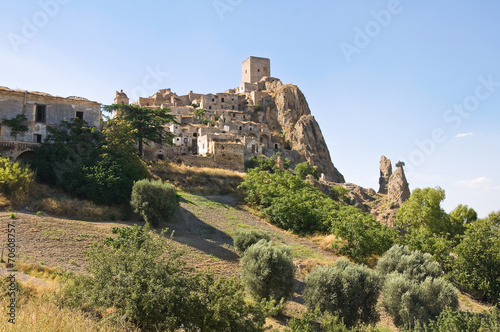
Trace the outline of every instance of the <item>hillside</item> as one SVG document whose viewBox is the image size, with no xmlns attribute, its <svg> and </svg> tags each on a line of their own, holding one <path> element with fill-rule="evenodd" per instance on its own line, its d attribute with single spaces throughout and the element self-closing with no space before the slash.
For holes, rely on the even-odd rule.
<svg viewBox="0 0 500 332">
<path fill-rule="evenodd" d="M 240 204 L 234 196 L 226 195 L 204 196 L 182 193 L 180 207 L 172 223 L 163 223 L 160 227 L 169 229 L 168 234 L 173 234 L 173 240 L 176 246 L 185 248 L 188 265 L 201 270 L 210 270 L 219 275 L 230 277 L 238 277 L 239 257 L 234 248 L 231 236 L 239 229 L 263 229 L 270 233 L 274 242 L 290 245 L 297 270 L 294 295 L 288 302 L 282 315 L 268 321 L 280 330 L 290 317 L 300 317 L 305 310 L 304 303 L 301 294 L 304 286 L 303 279 L 314 266 L 334 263 L 337 257 L 329 251 L 325 251 L 318 243 L 317 237 L 300 237 L 271 225 Z M 15 211 L 16 218 L 11 220 L 8 212 L 0 212 L 0 218 L 16 225 L 18 249 L 18 257 L 23 271 L 36 277 L 30 281 L 32 283 L 49 276 L 48 281 L 53 279 L 43 270 L 66 270 L 78 273 L 85 273 L 86 260 L 85 253 L 94 241 L 100 241 L 111 234 L 111 228 L 118 226 L 131 226 L 135 223 L 131 221 L 109 221 L 91 222 L 50 216 L 43 213 L 34 214 Z M 463 295 L 461 295 L 461 310 L 483 311 L 486 307 Z M 384 311 L 380 303 L 378 307 L 382 317 L 379 326 L 393 331 L 397 331 L 390 318 Z"/>
</svg>

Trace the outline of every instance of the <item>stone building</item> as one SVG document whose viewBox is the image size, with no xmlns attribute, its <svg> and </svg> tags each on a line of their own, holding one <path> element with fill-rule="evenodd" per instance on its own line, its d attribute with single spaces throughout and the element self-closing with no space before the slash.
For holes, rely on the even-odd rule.
<svg viewBox="0 0 500 332">
<path fill-rule="evenodd" d="M 271 76 L 270 65 L 270 59 L 251 56 L 244 61 L 242 65 L 242 82 L 240 86 L 240 92 L 249 92 L 258 90 L 258 83 L 262 78 Z"/>
<path fill-rule="evenodd" d="M 145 148 L 145 158 L 153 160 L 158 159 L 179 159 L 184 160 L 191 165 L 207 166 L 211 164 L 206 159 L 210 159 L 219 167 L 227 167 L 240 170 L 244 169 L 244 160 L 252 155 L 267 154 L 271 155 L 284 144 L 278 135 L 272 133 L 266 124 L 255 121 L 262 117 L 254 106 L 259 105 L 272 97 L 266 88 L 274 88 L 282 85 L 278 79 L 270 77 L 270 60 L 265 58 L 250 57 L 242 63 L 242 84 L 236 88 L 213 94 L 198 94 L 191 91 L 186 95 L 180 96 L 168 89 L 163 89 L 148 98 L 140 98 L 133 104 L 151 108 L 168 107 L 176 118 L 177 124 L 173 123 L 166 125 L 165 129 L 174 134 L 173 146 L 153 144 Z M 116 93 L 115 103 L 129 104 L 129 100 L 126 94 L 122 91 Z M 194 115 L 196 108 L 204 110 L 204 115 Z"/>
<path fill-rule="evenodd" d="M 57 127 L 61 121 L 79 118 L 88 122 L 90 126 L 100 128 L 101 104 L 79 97 L 68 97 L 66 98 L 50 95 L 46 93 L 16 90 L 12 90 L 4 87 L 0 87 L 0 119 L 11 119 L 20 114 L 24 114 L 27 119 L 26 124 L 28 127 L 28 131 L 24 133 L 19 133 L 15 138 L 11 133 L 9 127 L 0 124 L 0 154 L 10 157 L 15 160 L 27 157 L 33 153 L 32 149 L 46 139 L 48 127 Z"/>
</svg>

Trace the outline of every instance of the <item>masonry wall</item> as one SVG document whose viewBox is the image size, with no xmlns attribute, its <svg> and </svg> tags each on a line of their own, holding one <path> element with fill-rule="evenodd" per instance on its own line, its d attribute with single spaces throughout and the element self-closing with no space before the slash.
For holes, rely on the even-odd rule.
<svg viewBox="0 0 500 332">
<path fill-rule="evenodd" d="M 267 76 L 271 76 L 270 65 L 270 59 L 266 58 L 254 57 L 249 57 L 243 62 L 242 67 L 242 83 L 258 83 L 263 77 Z"/>
<path fill-rule="evenodd" d="M 84 120 L 88 122 L 90 126 L 100 128 L 100 123 L 101 109 L 99 103 L 86 100 L 82 98 L 73 97 L 65 98 L 52 96 L 47 94 L 18 91 L 2 88 L 0 91 L 0 118 L 5 118 L 10 119 L 19 114 L 26 114 L 27 120 L 28 132 L 24 133 L 18 134 L 16 139 L 10 135 L 10 129 L 5 126 L 1 126 L 0 131 L 0 140 L 28 142 L 38 142 L 45 139 L 47 135 L 47 126 L 58 127 L 61 121 L 67 121 L 78 116 L 82 116 Z M 37 117 L 37 107 L 40 114 L 40 108 L 44 109 L 42 118 Z"/>
</svg>

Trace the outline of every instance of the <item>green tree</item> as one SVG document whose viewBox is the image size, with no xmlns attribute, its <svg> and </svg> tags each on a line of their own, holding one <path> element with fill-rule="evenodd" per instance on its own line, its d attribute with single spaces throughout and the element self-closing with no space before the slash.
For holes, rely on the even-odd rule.
<svg viewBox="0 0 500 332">
<path fill-rule="evenodd" d="M 438 187 L 436 188 L 415 189 L 408 200 L 401 204 L 401 206 L 397 213 L 395 221 L 396 225 L 406 230 L 409 230 L 421 227 L 427 227 L 432 233 L 439 234 L 445 234 L 450 231 L 450 224 L 449 217 L 439 204 L 445 199 L 445 191 Z"/>
<path fill-rule="evenodd" d="M 428 277 L 421 282 L 410 278 L 406 275 L 394 272 L 387 275 L 382 289 L 383 303 L 386 308 L 388 313 L 392 316 L 396 325 L 402 327 L 412 327 L 417 323 L 424 324 L 440 315 L 443 310 L 447 307 L 454 309 L 458 308 L 458 293 L 457 289 L 444 279 Z"/>
<path fill-rule="evenodd" d="M 30 187 L 33 182 L 34 174 L 28 166 L 20 164 L 17 162 L 12 162 L 7 158 L 0 156 L 0 192 L 6 195 L 10 195 L 16 193 L 25 193 L 29 192 Z"/>
<path fill-rule="evenodd" d="M 143 179 L 138 181 L 133 185 L 130 204 L 133 209 L 134 207 L 134 212 L 139 213 L 146 222 L 151 223 L 152 226 L 157 226 L 160 221 L 167 221 L 171 220 L 179 205 L 179 198 L 176 189 L 171 184 L 162 182 L 161 180 L 151 181 L 147 179 Z"/>
<path fill-rule="evenodd" d="M 261 230 L 238 230 L 233 237 L 234 246 L 236 251 L 239 255 L 243 255 L 246 250 L 252 245 L 258 242 L 263 239 L 270 241 L 271 237 L 269 233 Z"/>
<path fill-rule="evenodd" d="M 174 136 L 173 134 L 165 130 L 164 125 L 172 122 L 176 123 L 175 116 L 169 113 L 171 109 L 165 108 L 156 108 L 158 109 L 143 107 L 132 104 L 127 105 L 121 104 L 103 105 L 103 109 L 108 112 L 114 112 L 115 117 L 130 124 L 133 129 L 133 134 L 138 145 L 139 156 L 143 157 L 143 144 L 149 145 L 149 142 L 173 144 L 172 140 Z"/>
<path fill-rule="evenodd" d="M 322 312 L 326 312 L 338 316 L 343 319 L 344 323 L 349 327 L 358 322 L 369 323 L 375 323 L 378 319 L 378 315 L 376 311 L 376 306 L 379 295 L 380 289 L 379 277 L 373 272 L 369 271 L 366 267 L 357 265 L 351 263 L 345 258 L 340 258 L 333 265 L 318 267 L 313 270 L 305 280 L 306 286 L 304 293 L 307 307 L 311 310 L 319 309 Z"/>
<path fill-rule="evenodd" d="M 95 243 L 88 254 L 90 261 L 87 267 L 88 274 L 69 277 L 59 297 L 60 304 L 80 308 L 98 315 L 111 307 L 116 311 L 111 315 L 132 323 L 142 331 L 176 331 L 180 329 L 190 331 L 263 331 L 266 316 L 271 310 L 273 303 L 263 302 L 247 304 L 243 285 L 235 279 L 215 278 L 212 274 L 202 273 L 194 273 L 188 269 L 182 257 L 184 253 L 172 245 L 172 240 L 164 237 L 166 230 L 158 235 L 147 227 L 132 227 L 112 228 L 115 237 L 106 238 L 102 243 Z"/>
<path fill-rule="evenodd" d="M 19 114 L 14 117 L 15 118 L 9 119 L 2 118 L 2 125 L 3 125 L 7 126 L 10 130 L 10 136 L 11 136 L 15 139 L 17 139 L 17 134 L 26 132 L 29 130 L 28 126 L 23 123 L 27 121 L 27 118 L 25 114 Z"/>
<path fill-rule="evenodd" d="M 36 158 L 32 160 L 31 164 L 39 181 L 52 185 L 58 186 L 73 196 L 89 199 L 96 203 L 107 204 L 129 202 L 131 192 L 134 181 L 149 177 L 148 172 L 145 164 L 136 153 L 131 128 L 127 123 L 114 119 L 104 124 L 101 132 L 95 128 L 89 126 L 84 120 L 74 119 L 68 121 L 62 121 L 59 128 L 48 128 L 47 140 L 35 149 Z"/>
<path fill-rule="evenodd" d="M 258 300 L 263 299 L 273 299 L 286 301 L 293 293 L 294 277 L 295 269 L 289 247 L 281 245 L 273 246 L 272 243 L 262 239 L 257 243 L 249 247 L 245 252 L 241 261 L 241 276 L 247 288 L 254 298 Z"/>
<path fill-rule="evenodd" d="M 349 193 L 350 193 L 349 189 L 345 188 L 341 185 L 337 185 L 333 187 L 332 187 L 329 193 L 329 197 L 335 201 L 345 203 L 343 204 L 347 204 L 350 202 Z"/>
<path fill-rule="evenodd" d="M 476 211 L 474 209 L 470 208 L 466 205 L 459 204 L 449 215 L 450 216 L 451 228 L 453 235 L 463 235 L 466 229 L 466 225 L 467 225 L 477 220 L 478 218 Z"/>
<path fill-rule="evenodd" d="M 497 214 L 491 214 L 488 218 L 478 220 L 467 225 L 467 229 L 462 240 L 453 251 L 457 256 L 453 264 L 453 268 L 452 275 L 455 280 L 471 292 L 480 295 L 485 299 L 496 301 L 500 301 L 500 224 L 496 218 Z"/>
</svg>

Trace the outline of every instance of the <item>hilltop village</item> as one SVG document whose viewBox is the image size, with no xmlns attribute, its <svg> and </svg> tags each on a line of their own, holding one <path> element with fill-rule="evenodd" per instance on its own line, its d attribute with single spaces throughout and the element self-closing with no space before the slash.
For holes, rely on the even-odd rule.
<svg viewBox="0 0 500 332">
<path fill-rule="evenodd" d="M 316 167 L 324 180 L 340 183 L 345 182 L 344 178 L 333 165 L 328 148 L 318 124 L 312 115 L 305 97 L 297 86 L 283 83 L 277 78 L 271 77 L 271 67 L 270 58 L 250 57 L 242 63 L 242 82 L 238 87 L 214 94 L 201 94 L 190 92 L 186 95 L 180 96 L 168 89 L 164 89 L 147 98 L 142 98 L 132 103 L 147 108 L 169 108 L 176 117 L 176 123 L 169 124 L 164 128 L 174 135 L 173 145 L 152 143 L 144 149 L 143 158 L 147 160 L 170 160 L 179 161 L 191 166 L 217 167 L 243 171 L 245 160 L 258 155 L 272 156 L 277 152 L 281 152 L 282 157 L 290 159 L 292 165 L 305 161 Z M 0 126 L 0 153 L 15 160 L 33 157 L 33 149 L 47 138 L 47 127 L 58 127 L 61 121 L 79 118 L 88 122 L 90 126 L 100 128 L 101 104 L 81 97 L 59 97 L 40 92 L 14 90 L 0 86 L 0 112 L 2 118 L 11 119 L 23 115 L 29 131 L 16 133 L 7 126 Z M 116 92 L 114 104 L 130 104 L 126 91 Z"/>
<path fill-rule="evenodd" d="M 189 165 L 200 166 L 215 166 L 240 170 L 244 170 L 244 160 L 254 155 L 264 155 L 271 156 L 276 152 L 284 149 L 291 150 L 282 133 L 276 128 L 268 125 L 265 120 L 266 108 L 270 108 L 272 101 L 272 94 L 284 84 L 278 79 L 270 76 L 270 59 L 255 57 L 250 57 L 242 63 L 242 81 L 239 87 L 214 94 L 198 94 L 191 91 L 187 95 L 179 96 L 170 89 L 164 89 L 147 98 L 140 98 L 134 104 L 144 107 L 155 108 L 169 108 L 176 117 L 177 124 L 173 123 L 167 125 L 166 130 L 174 134 L 173 146 L 152 143 L 144 152 L 144 158 L 149 160 L 178 159 Z M 115 104 L 129 104 L 129 99 L 124 91 L 116 92 Z"/>
</svg>

